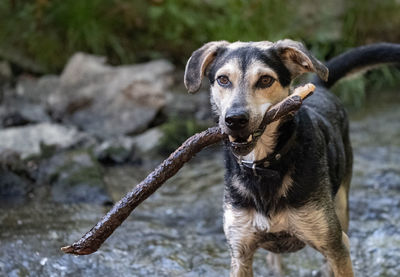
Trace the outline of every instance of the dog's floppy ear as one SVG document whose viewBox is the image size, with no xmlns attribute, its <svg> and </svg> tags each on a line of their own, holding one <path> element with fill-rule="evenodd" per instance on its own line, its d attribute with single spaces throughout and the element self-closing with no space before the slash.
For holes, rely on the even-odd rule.
<svg viewBox="0 0 400 277">
<path fill-rule="evenodd" d="M 313 56 L 309 52 L 302 43 L 288 39 L 280 40 L 275 43 L 273 47 L 274 47 L 285 65 L 291 73 L 293 79 L 294 78 L 304 73 L 309 72 L 315 72 L 319 77 L 325 81 L 329 80 L 328 79 L 329 72 L 326 66 L 324 65 Z"/>
<path fill-rule="evenodd" d="M 206 44 L 194 52 L 188 61 L 186 65 L 184 77 L 184 83 L 189 93 L 193 93 L 197 92 L 200 88 L 202 80 L 208 67 L 214 59 L 217 54 L 219 49 L 229 44 L 227 41 L 216 41 L 214 42 L 210 42 Z"/>
</svg>

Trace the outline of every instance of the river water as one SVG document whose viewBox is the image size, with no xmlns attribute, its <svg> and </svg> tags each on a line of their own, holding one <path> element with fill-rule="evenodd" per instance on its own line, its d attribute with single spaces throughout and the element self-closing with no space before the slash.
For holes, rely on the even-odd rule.
<svg viewBox="0 0 400 277">
<path fill-rule="evenodd" d="M 0 208 L 0 276 L 191 276 L 228 276 L 230 259 L 222 228 L 222 211 L 223 177 L 222 157 L 219 147 L 205 150 L 153 195 L 136 209 L 126 221 L 106 242 L 97 253 L 87 256 L 72 256 L 61 253 L 60 247 L 77 240 L 96 223 L 109 208 L 98 205 L 80 204 L 62 205 L 43 200 L 30 202 L 21 206 L 4 206 Z M 351 134 L 355 157 L 350 203 L 351 219 L 349 235 L 351 242 L 351 254 L 356 276 L 400 276 L 400 97 L 398 95 L 367 106 L 363 111 L 352 114 Z M 287 276 L 314 276 L 323 259 L 316 251 L 307 248 L 297 253 L 284 255 L 284 271 Z M 106 178 L 111 195 L 116 200 L 145 176 L 147 172 L 130 166 L 108 168 Z M 266 252 L 259 249 L 254 260 L 255 276 L 272 276 L 265 263 Z"/>
</svg>

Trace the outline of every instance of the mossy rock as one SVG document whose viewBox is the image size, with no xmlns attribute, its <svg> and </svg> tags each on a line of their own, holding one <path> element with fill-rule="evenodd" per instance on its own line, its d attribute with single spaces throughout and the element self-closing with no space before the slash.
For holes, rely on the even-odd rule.
<svg viewBox="0 0 400 277">
<path fill-rule="evenodd" d="M 163 132 L 163 136 L 161 137 L 157 146 L 158 151 L 163 154 L 168 154 L 174 151 L 188 138 L 196 133 L 201 132 L 209 126 L 199 123 L 194 119 L 183 119 L 175 117 L 172 118 L 166 123 L 161 126 L 161 131 Z"/>
<path fill-rule="evenodd" d="M 40 179 L 51 185 L 51 196 L 54 201 L 65 203 L 77 203 L 79 202 L 104 204 L 110 202 L 110 198 L 107 192 L 103 177 L 102 168 L 93 156 L 90 149 L 80 149 L 56 154 L 41 164 L 40 175 Z"/>
</svg>

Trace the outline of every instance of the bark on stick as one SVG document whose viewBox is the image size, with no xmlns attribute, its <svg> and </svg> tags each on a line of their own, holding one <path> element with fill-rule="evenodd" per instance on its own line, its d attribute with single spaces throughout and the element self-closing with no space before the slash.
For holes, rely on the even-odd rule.
<svg viewBox="0 0 400 277">
<path fill-rule="evenodd" d="M 209 145 L 215 144 L 228 137 L 220 131 L 222 130 L 218 127 L 213 127 L 194 135 L 187 140 L 140 183 L 134 189 L 129 192 L 118 202 L 111 209 L 97 224 L 80 239 L 72 244 L 61 248 L 64 253 L 79 255 L 87 255 L 93 253 L 98 250 L 103 243 L 123 222 L 137 206 L 152 194 L 167 180 L 176 174 L 180 168 L 196 154 Z M 280 118 L 297 111 L 300 107 L 303 99 L 310 95 L 314 91 L 315 87 L 311 84 L 306 85 L 298 88 L 289 96 L 282 101 L 270 108 L 266 113 L 263 120 L 263 124 L 268 124 Z"/>
</svg>

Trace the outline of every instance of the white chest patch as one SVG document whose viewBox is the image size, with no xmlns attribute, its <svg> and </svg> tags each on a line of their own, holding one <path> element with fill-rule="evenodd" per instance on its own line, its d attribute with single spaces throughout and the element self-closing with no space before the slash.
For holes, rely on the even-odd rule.
<svg viewBox="0 0 400 277">
<path fill-rule="evenodd" d="M 224 211 L 224 229 L 230 229 L 234 228 L 236 231 L 245 233 L 252 232 L 277 232 L 284 231 L 288 230 L 288 223 L 287 212 L 283 211 L 274 216 L 270 218 L 267 217 L 262 214 L 257 212 L 253 209 L 236 209 L 229 205 L 226 205 Z"/>
</svg>

